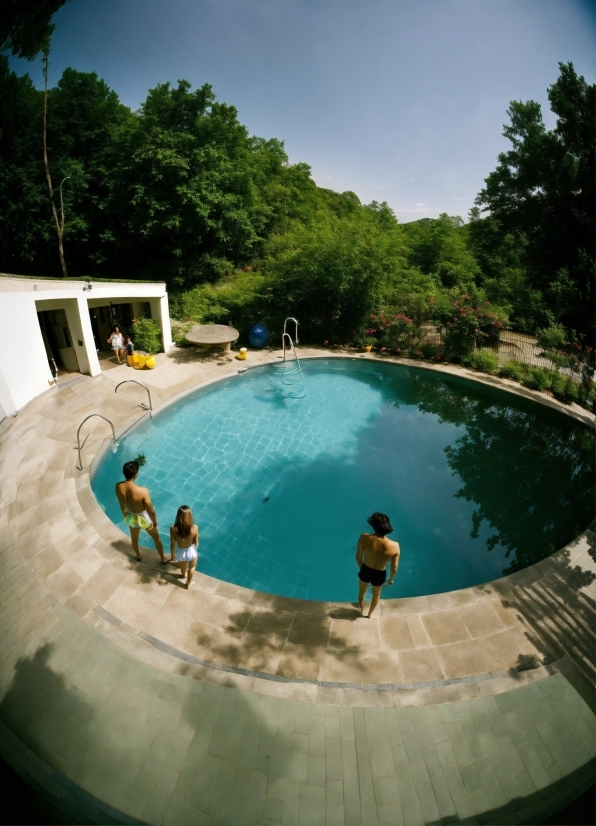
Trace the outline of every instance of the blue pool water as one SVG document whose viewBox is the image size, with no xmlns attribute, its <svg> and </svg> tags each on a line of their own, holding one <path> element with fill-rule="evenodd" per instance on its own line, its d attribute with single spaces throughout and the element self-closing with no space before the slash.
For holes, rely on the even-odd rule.
<svg viewBox="0 0 596 826">
<path fill-rule="evenodd" d="M 201 535 L 199 569 L 209 575 L 255 589 L 304 599 L 353 601 L 357 593 L 356 543 L 360 533 L 369 530 L 365 518 L 377 509 L 390 515 L 402 552 L 396 583 L 383 589 L 383 598 L 435 593 L 482 583 L 534 562 L 569 542 L 592 518 L 594 434 L 576 422 L 549 409 L 475 383 L 422 370 L 359 359 L 316 359 L 302 361 L 307 396 L 297 399 L 281 380 L 279 364 L 256 368 L 196 392 L 141 425 L 124 438 L 116 455 L 106 454 L 92 481 L 93 492 L 109 517 L 126 531 L 113 490 L 124 462 L 142 453 L 148 457 L 137 482 L 150 488 L 167 551 L 169 527 L 180 504 L 192 507 Z"/>
</svg>

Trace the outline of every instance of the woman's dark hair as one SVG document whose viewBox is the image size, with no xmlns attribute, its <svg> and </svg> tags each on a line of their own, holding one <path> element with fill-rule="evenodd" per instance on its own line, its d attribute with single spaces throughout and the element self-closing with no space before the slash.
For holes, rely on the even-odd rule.
<svg viewBox="0 0 596 826">
<path fill-rule="evenodd" d="M 374 512 L 367 520 L 377 535 L 384 536 L 392 532 L 393 528 L 387 515 L 380 512 Z"/>
<path fill-rule="evenodd" d="M 127 462 L 123 465 L 123 473 L 126 480 L 132 479 L 139 471 L 139 462 L 136 460 L 132 460 Z"/>
<path fill-rule="evenodd" d="M 180 538 L 186 538 L 190 535 L 194 520 L 192 512 L 189 506 L 184 505 L 178 508 L 174 525 Z"/>
</svg>

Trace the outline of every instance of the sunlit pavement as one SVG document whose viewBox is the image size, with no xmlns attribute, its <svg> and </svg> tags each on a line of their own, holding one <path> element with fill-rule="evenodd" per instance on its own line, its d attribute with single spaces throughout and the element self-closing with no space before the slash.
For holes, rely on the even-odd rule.
<svg viewBox="0 0 596 826">
<path fill-rule="evenodd" d="M 252 352 L 247 363 L 190 348 L 159 356 L 153 372 L 116 366 L 97 378 L 70 379 L 0 425 L 0 564 L 2 637 L 1 656 L 0 748 L 5 759 L 75 822 L 352 824 L 457 822 L 520 823 L 546 816 L 592 783 L 595 734 L 593 708 L 595 565 L 590 531 L 539 565 L 484 586 L 417 599 L 383 601 L 378 619 L 362 621 L 351 604 L 309 603 L 262 594 L 197 574 L 195 588 L 187 593 L 149 549 L 142 564 L 134 562 L 128 538 L 103 515 L 89 488 L 89 470 L 110 429 L 99 418 L 87 422 L 82 471 L 77 471 L 76 428 L 87 415 L 98 411 L 112 420 L 119 435 L 139 419 L 146 392 L 132 384 L 114 394 L 116 383 L 132 377 L 150 386 L 154 407 L 241 367 L 278 360 L 277 351 Z M 303 348 L 300 355 L 343 355 Z M 512 383 L 486 377 L 487 383 L 510 387 Z M 589 414 L 574 407 L 573 414 L 589 422 Z M 519 394 L 540 398 L 521 387 Z"/>
</svg>

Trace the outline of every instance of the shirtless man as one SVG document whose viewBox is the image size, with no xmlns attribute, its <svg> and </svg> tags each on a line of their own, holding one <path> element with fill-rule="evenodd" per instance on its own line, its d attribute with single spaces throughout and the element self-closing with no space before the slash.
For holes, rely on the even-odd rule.
<svg viewBox="0 0 596 826">
<path fill-rule="evenodd" d="M 139 550 L 138 543 L 141 528 L 146 530 L 153 540 L 163 565 L 171 561 L 165 558 L 163 546 L 157 530 L 157 517 L 153 507 L 148 489 L 137 485 L 135 481 L 139 472 L 139 463 L 134 460 L 124 463 L 123 472 L 126 481 L 117 483 L 115 487 L 116 495 L 125 520 L 129 527 L 133 549 L 138 560 L 142 560 L 142 555 Z"/>
<path fill-rule="evenodd" d="M 375 512 L 367 520 L 373 529 L 375 534 L 361 534 L 358 542 L 356 561 L 359 568 L 359 611 L 364 617 L 364 598 L 369 582 L 372 587 L 372 599 L 367 617 L 370 618 L 379 601 L 382 588 L 386 580 L 386 564 L 391 560 L 390 576 L 388 584 L 393 584 L 397 570 L 400 553 L 400 545 L 395 541 L 387 539 L 387 534 L 393 531 L 389 518 L 383 513 Z"/>
</svg>

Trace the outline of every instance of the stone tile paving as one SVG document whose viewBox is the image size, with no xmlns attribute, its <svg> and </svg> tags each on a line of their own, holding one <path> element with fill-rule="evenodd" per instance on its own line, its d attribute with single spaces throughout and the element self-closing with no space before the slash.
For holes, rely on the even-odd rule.
<svg viewBox="0 0 596 826">
<path fill-rule="evenodd" d="M 74 474 L 73 423 L 108 403 L 120 429 L 135 420 L 130 401 L 109 395 L 117 370 L 99 380 L 86 380 L 38 400 L 2 429 L 0 481 L 0 751 L 29 781 L 54 799 L 74 822 L 382 824 L 454 822 L 521 823 L 538 817 L 580 791 L 592 780 L 595 739 L 591 694 L 577 669 L 590 677 L 594 583 L 587 545 L 572 546 L 562 565 L 546 560 L 540 574 L 522 571 L 513 590 L 494 583 L 487 593 L 470 589 L 413 601 L 388 601 L 382 620 L 367 630 L 346 627 L 342 615 L 269 597 L 205 578 L 190 615 L 179 614 L 177 621 L 208 631 L 200 654 L 211 654 L 232 635 L 224 630 L 231 614 L 244 615 L 243 642 L 251 641 L 255 665 L 260 644 L 268 647 L 269 667 L 290 675 L 304 663 L 321 667 L 325 650 L 377 646 L 367 670 L 365 659 L 353 657 L 351 676 L 372 678 L 400 636 L 396 673 L 416 682 L 453 675 L 458 662 L 467 661 L 464 672 L 482 676 L 499 652 L 494 641 L 507 628 L 516 632 L 500 653 L 513 666 L 524 638 L 538 654 L 572 653 L 573 663 L 545 667 L 473 683 L 395 692 L 328 688 L 233 675 L 182 661 L 147 643 L 129 623 L 133 615 L 109 621 L 95 610 L 117 591 L 148 627 L 153 617 L 173 613 L 179 606 L 165 581 L 133 574 L 121 533 L 105 519 L 88 493 L 88 474 Z M 162 368 L 148 376 L 158 401 L 210 377 L 215 367 L 234 368 L 226 361 L 206 366 L 186 361 L 169 365 L 164 355 Z M 100 425 L 92 425 L 86 465 L 105 436 Z"/>
<path fill-rule="evenodd" d="M 99 806 L 99 822 L 106 822 L 105 806 L 115 809 L 114 822 L 122 821 L 122 815 L 147 823 L 282 824 L 418 824 L 438 822 L 498 823 L 522 822 L 530 812 L 547 810 L 553 796 L 558 800 L 589 783 L 596 746 L 594 717 L 587 703 L 560 672 L 493 697 L 414 707 L 368 708 L 293 700 L 208 684 L 135 661 L 61 606 L 45 604 L 44 620 L 54 615 L 51 631 L 37 632 L 39 647 L 23 656 L 13 652 L 14 671 L 0 704 L 1 718 L 27 748 L 53 770 L 53 783 L 73 795 L 80 811 Z M 553 790 L 558 781 L 567 788 Z"/>
</svg>

